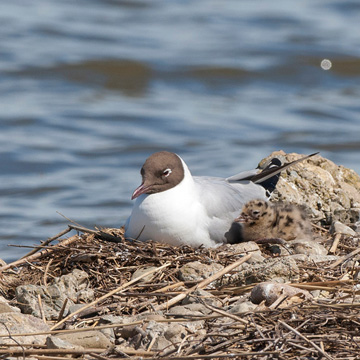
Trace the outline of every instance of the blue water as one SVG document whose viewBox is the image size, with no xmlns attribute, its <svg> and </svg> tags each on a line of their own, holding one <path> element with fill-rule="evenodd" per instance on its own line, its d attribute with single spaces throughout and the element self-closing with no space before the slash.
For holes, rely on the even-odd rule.
<svg viewBox="0 0 360 360">
<path fill-rule="evenodd" d="M 259 160 L 274 150 L 282 149 L 288 152 L 309 153 L 320 150 L 322 155 L 360 173 L 360 38 L 357 31 L 360 14 L 360 2 L 342 0 L 292 1 L 142 1 L 90 0 L 66 1 L 44 0 L 13 0 L 0 3 L 0 255 L 6 262 L 16 259 L 28 252 L 28 248 L 8 247 L 8 244 L 31 246 L 63 230 L 68 222 L 60 213 L 85 226 L 122 226 L 131 209 L 131 193 L 140 183 L 139 169 L 148 155 L 155 151 L 165 149 L 179 153 L 195 175 L 227 176 L 256 166 Z M 333 62 L 330 70 L 324 71 L 319 64 L 324 58 Z"/>
</svg>

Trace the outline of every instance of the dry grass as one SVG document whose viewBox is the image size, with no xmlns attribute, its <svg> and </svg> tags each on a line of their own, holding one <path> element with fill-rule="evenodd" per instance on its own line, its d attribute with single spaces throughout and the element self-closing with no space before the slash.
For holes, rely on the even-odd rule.
<svg viewBox="0 0 360 360">
<path fill-rule="evenodd" d="M 143 358 L 156 359 L 212 359 L 235 358 L 262 359 L 360 359 L 360 288 L 355 287 L 359 269 L 356 261 L 351 268 L 343 265 L 351 251 L 350 261 L 357 256 L 356 238 L 342 237 L 335 250 L 338 255 L 343 256 L 337 263 L 301 263 L 299 282 L 293 285 L 302 288 L 321 291 L 320 296 L 310 301 L 267 307 L 260 305 L 256 311 L 243 314 L 232 314 L 205 304 L 212 312 L 207 316 L 188 316 L 184 319 L 168 314 L 166 310 L 168 302 L 183 293 L 191 296 L 198 282 L 183 282 L 179 277 L 179 268 L 188 262 L 197 261 L 210 264 L 216 262 L 226 267 L 240 261 L 245 254 L 234 254 L 221 247 L 214 249 L 194 249 L 188 246 L 176 247 L 150 242 L 124 241 L 122 229 L 103 229 L 102 231 L 61 240 L 55 245 L 45 244 L 42 250 L 8 266 L 2 267 L 0 282 L 3 292 L 8 299 L 13 298 L 15 287 L 21 283 L 44 285 L 51 283 L 53 278 L 69 273 L 75 268 L 85 271 L 89 276 L 89 286 L 95 290 L 97 300 L 84 311 L 80 312 L 76 318 L 63 319 L 61 323 L 49 324 L 57 331 L 77 327 L 77 331 L 98 328 L 97 323 L 99 316 L 105 314 L 134 315 L 165 308 L 166 323 L 204 320 L 206 333 L 199 336 L 190 333 L 181 343 L 174 344 L 175 348 L 157 353 L 148 349 L 110 349 L 103 354 L 98 348 L 80 353 L 72 350 L 52 352 L 47 349 L 24 347 L 26 356 L 34 356 L 43 359 L 49 359 L 56 354 L 58 359 L 83 356 L 87 358 L 102 359 L 127 357 L 133 359 Z M 223 308 L 232 303 L 241 295 L 247 294 L 255 284 L 239 286 L 230 282 L 222 282 L 223 273 L 218 276 L 216 290 L 212 287 L 205 289 L 223 303 Z M 131 281 L 133 273 L 140 268 L 149 266 L 164 267 L 153 273 L 151 280 L 146 282 Z M 331 247 L 333 239 L 324 229 L 318 229 L 328 240 L 327 248 Z M 10 350 L 0 347 L 0 355 Z M 108 240 L 116 240 L 120 242 L 103 241 L 105 236 Z M 119 328 L 124 325 L 117 324 L 111 326 Z M 85 326 L 79 324 L 86 318 Z M 25 352 L 18 350 L 21 357 Z"/>
</svg>

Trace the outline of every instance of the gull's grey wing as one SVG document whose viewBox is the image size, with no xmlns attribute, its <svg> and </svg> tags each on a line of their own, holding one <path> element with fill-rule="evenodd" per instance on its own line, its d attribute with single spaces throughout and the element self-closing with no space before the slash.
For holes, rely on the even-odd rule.
<svg viewBox="0 0 360 360">
<path fill-rule="evenodd" d="M 220 242 L 225 240 L 225 234 L 230 228 L 233 221 L 239 214 L 244 204 L 250 200 L 255 199 L 266 199 L 265 189 L 259 185 L 253 183 L 249 181 L 233 183 L 229 183 L 226 179 L 210 177 L 194 177 L 195 182 L 201 203 L 204 205 L 204 208 L 211 220 L 208 225 L 210 236 L 213 240 Z"/>
<path fill-rule="evenodd" d="M 213 177 L 194 177 L 194 179 L 201 202 L 203 203 L 209 215 L 212 216 L 222 218 L 227 218 L 229 213 L 240 211 L 244 204 L 251 199 L 258 198 L 265 198 L 265 190 L 260 186 L 249 181 L 229 183 L 226 179 Z"/>
</svg>

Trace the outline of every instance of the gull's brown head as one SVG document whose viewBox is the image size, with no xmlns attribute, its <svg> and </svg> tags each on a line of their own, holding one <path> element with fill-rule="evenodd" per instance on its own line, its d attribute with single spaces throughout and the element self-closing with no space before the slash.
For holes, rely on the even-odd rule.
<svg viewBox="0 0 360 360">
<path fill-rule="evenodd" d="M 176 186 L 183 180 L 185 171 L 180 157 L 174 153 L 165 151 L 161 151 L 153 154 L 147 159 L 141 169 L 142 183 L 132 194 L 132 200 L 143 194 L 152 194 L 162 192 L 170 189 Z"/>
</svg>

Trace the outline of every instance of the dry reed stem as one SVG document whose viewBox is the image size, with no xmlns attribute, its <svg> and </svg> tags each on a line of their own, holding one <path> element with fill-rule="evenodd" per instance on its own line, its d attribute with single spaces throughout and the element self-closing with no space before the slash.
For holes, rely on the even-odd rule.
<svg viewBox="0 0 360 360">
<path fill-rule="evenodd" d="M 249 254 L 230 265 L 201 282 L 193 287 L 178 295 L 174 298 L 170 300 L 165 303 L 155 306 L 154 309 L 156 311 L 163 310 L 168 308 L 179 302 L 185 298 L 189 294 L 199 289 L 202 289 L 208 285 L 212 282 L 218 279 L 251 258 L 251 254 Z"/>
<path fill-rule="evenodd" d="M 147 276 L 163 269 L 170 266 L 172 264 L 168 263 L 167 263 L 156 269 L 153 269 L 146 272 L 134 279 L 120 286 L 114 290 L 111 291 L 99 298 L 95 300 L 90 303 L 85 305 L 81 308 L 72 313 L 60 321 L 51 328 L 51 331 L 55 329 L 66 321 L 78 314 L 84 310 L 94 305 L 124 289 L 137 282 L 143 278 Z"/>
</svg>

